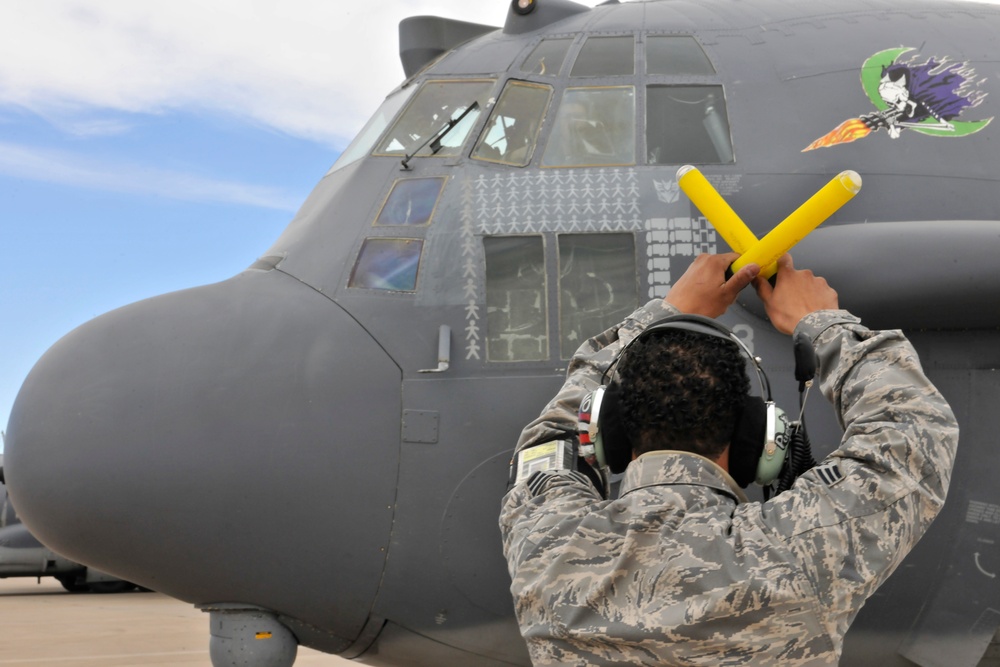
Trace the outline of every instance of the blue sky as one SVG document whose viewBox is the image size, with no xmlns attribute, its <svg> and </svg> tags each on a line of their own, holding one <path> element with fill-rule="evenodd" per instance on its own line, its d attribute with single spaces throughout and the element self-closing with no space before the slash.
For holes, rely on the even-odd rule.
<svg viewBox="0 0 1000 667">
<path fill-rule="evenodd" d="M 0 236 L 3 252 L 0 273 L 0 429 L 5 430 L 11 406 L 26 375 L 47 348 L 78 325 L 109 310 L 153 295 L 226 279 L 250 265 L 280 234 L 303 200 L 381 101 L 404 78 L 398 55 L 398 22 L 407 16 L 428 14 L 502 26 L 508 3 L 504 0 L 362 0 L 291 0 L 280 3 L 244 0 L 12 0 L 0 4 Z"/>
</svg>

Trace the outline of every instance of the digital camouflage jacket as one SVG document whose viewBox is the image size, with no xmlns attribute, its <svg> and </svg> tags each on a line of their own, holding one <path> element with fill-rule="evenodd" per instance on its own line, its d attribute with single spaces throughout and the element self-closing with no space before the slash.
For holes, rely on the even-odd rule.
<svg viewBox="0 0 1000 667">
<path fill-rule="evenodd" d="M 809 333 L 819 356 L 821 389 L 836 409 L 846 433 L 838 449 L 798 479 L 793 488 L 764 503 L 747 503 L 724 470 L 704 458 L 680 452 L 658 452 L 642 456 L 628 467 L 618 500 L 604 501 L 584 475 L 568 471 L 540 473 L 512 489 L 503 500 L 500 523 L 518 621 L 535 665 L 833 665 L 838 661 L 845 632 L 863 604 L 923 535 L 945 500 L 959 433 L 951 408 L 923 374 L 917 355 L 900 331 L 870 331 L 846 311 L 821 311 L 805 317 L 796 330 Z M 518 448 L 549 439 L 575 425 L 580 398 L 594 387 L 619 348 L 651 322 L 675 312 L 657 300 L 642 307 L 620 325 L 584 343 L 571 363 L 564 386 L 538 419 L 523 431 Z"/>
</svg>

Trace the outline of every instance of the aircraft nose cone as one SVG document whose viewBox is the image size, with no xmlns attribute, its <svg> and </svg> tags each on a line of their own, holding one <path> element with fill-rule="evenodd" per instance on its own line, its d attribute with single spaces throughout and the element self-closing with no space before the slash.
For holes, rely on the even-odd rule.
<svg viewBox="0 0 1000 667">
<path fill-rule="evenodd" d="M 226 282 L 154 298 L 108 313 L 71 332 L 43 356 L 26 380 L 12 409 L 4 464 L 11 496 L 27 526 L 48 546 L 70 558 L 193 603 L 249 602 L 333 633 L 333 642 L 346 645 L 360 633 L 377 590 L 391 523 L 399 445 L 401 376 L 398 368 L 350 315 L 324 296 L 279 271 L 249 271 Z"/>
</svg>

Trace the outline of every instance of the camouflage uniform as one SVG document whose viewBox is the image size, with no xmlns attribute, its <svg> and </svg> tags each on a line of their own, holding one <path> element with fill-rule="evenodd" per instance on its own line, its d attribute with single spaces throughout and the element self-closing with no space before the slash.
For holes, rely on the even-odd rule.
<svg viewBox="0 0 1000 667">
<path fill-rule="evenodd" d="M 846 630 L 864 602 L 889 575 L 926 530 L 944 502 L 957 444 L 958 428 L 950 408 L 922 372 L 917 355 L 900 331 L 870 331 L 846 311 L 820 311 L 805 317 L 796 330 L 809 333 L 819 354 L 821 390 L 833 403 L 846 431 L 841 446 L 818 466 L 801 476 L 792 489 L 765 503 L 749 503 L 724 470 L 700 456 L 676 451 L 645 454 L 628 467 L 618 500 L 604 501 L 582 473 L 566 471 L 539 473 L 510 491 L 503 501 L 500 523 L 518 620 L 535 665 L 836 665 Z M 592 389 L 619 348 L 651 322 L 676 312 L 658 300 L 640 308 L 621 325 L 583 344 L 571 364 L 564 387 L 535 422 L 524 429 L 518 448 L 559 437 L 576 424 L 576 407 L 584 393 Z"/>
</svg>

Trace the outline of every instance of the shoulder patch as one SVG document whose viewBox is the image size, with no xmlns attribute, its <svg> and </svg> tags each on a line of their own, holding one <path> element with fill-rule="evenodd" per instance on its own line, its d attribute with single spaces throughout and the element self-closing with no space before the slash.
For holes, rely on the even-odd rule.
<svg viewBox="0 0 1000 667">
<path fill-rule="evenodd" d="M 838 483 L 844 479 L 844 475 L 835 462 L 830 464 L 823 465 L 815 468 L 817 474 L 822 482 L 829 487 Z"/>
</svg>

